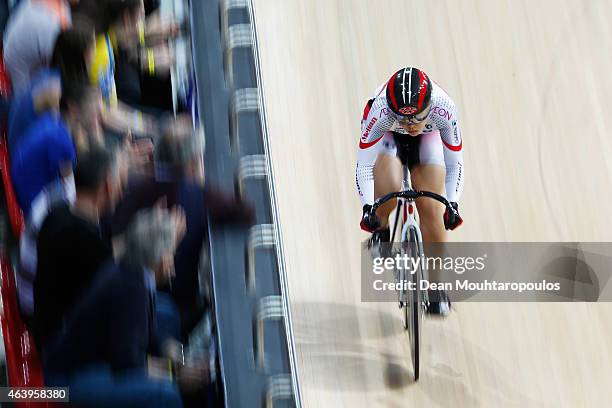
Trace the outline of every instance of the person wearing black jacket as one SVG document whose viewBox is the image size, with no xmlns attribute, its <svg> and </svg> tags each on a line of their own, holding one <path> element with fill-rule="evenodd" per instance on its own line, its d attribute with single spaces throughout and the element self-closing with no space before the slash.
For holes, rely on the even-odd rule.
<svg viewBox="0 0 612 408">
<path fill-rule="evenodd" d="M 101 223 L 101 216 L 112 209 L 120 194 L 122 181 L 121 168 L 124 164 L 121 151 L 111 152 L 103 147 L 95 147 L 79 156 L 74 173 L 76 192 L 76 201 L 72 204 L 63 202 L 52 208 L 42 224 L 37 239 L 37 269 L 33 284 L 34 296 L 33 333 L 38 346 L 42 347 L 55 332 L 62 329 L 65 315 L 70 311 L 81 294 L 87 289 L 100 266 L 113 256 L 110 238 Z"/>
<path fill-rule="evenodd" d="M 92 286 L 66 319 L 66 330 L 53 339 L 44 350 L 43 357 L 46 381 L 52 386 L 69 386 L 71 402 L 79 406 L 114 407 L 181 407 L 182 403 L 179 391 L 186 368 L 182 364 L 182 355 L 172 356 L 169 347 L 178 335 L 178 313 L 166 297 L 156 291 L 156 287 L 167 281 L 172 276 L 174 252 L 184 233 L 185 223 L 182 211 L 156 208 L 139 212 L 126 232 L 126 253 L 117 263 L 110 263 L 100 270 Z M 151 356 L 172 357 L 173 360 L 163 360 Z M 191 371 L 188 376 L 193 383 L 194 375 Z M 165 310 L 159 310 L 162 299 Z"/>
</svg>

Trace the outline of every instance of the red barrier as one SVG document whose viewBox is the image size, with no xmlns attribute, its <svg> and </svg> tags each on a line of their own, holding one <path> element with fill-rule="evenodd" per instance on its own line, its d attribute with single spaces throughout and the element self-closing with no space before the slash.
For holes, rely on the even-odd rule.
<svg viewBox="0 0 612 408">
<path fill-rule="evenodd" d="M 11 387 L 44 387 L 42 366 L 32 337 L 21 317 L 18 306 L 15 279 L 9 258 L 4 254 L 0 254 L 0 277 L 1 281 L 0 288 L 2 299 L 3 312 L 0 318 L 5 348 L 8 382 Z M 53 407 L 48 403 L 33 403 L 24 402 L 15 404 L 16 408 L 44 407 Z"/>
<path fill-rule="evenodd" d="M 24 219 L 23 214 L 18 204 L 10 176 L 10 162 L 6 137 L 6 122 L 0 125 L 0 171 L 4 188 L 7 204 L 7 208 L 10 224 L 15 237 L 19 238 L 24 228 Z M 10 100 L 11 90 L 11 84 L 10 79 L 4 65 L 3 58 L 0 58 L 0 97 L 6 100 Z M 0 54 L 2 49 L 0 44 Z"/>
<path fill-rule="evenodd" d="M 10 176 L 10 165 L 9 154 L 6 139 L 3 135 L 0 135 L 0 169 L 5 195 L 9 220 L 13 233 L 17 239 L 19 238 L 24 228 L 24 217 L 20 207 L 19 207 Z"/>
<path fill-rule="evenodd" d="M 0 136 L 0 169 L 5 195 L 9 220 L 13 232 L 16 238 L 19 238 L 24 228 L 24 217 L 21 209 L 17 201 L 10 175 L 10 162 L 8 148 L 5 136 Z"/>
<path fill-rule="evenodd" d="M 11 82 L 2 57 L 0 59 L 0 97 L 6 100 L 9 100 L 11 96 Z M 2 52 L 2 46 L 0 43 L 0 55 Z"/>
</svg>

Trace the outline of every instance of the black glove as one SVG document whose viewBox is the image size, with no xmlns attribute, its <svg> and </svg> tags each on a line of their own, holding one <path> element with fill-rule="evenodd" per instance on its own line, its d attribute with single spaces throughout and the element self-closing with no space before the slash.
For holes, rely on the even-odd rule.
<svg viewBox="0 0 612 408">
<path fill-rule="evenodd" d="M 450 202 L 453 211 L 449 211 L 449 208 L 447 208 L 444 214 L 444 223 L 446 230 L 453 230 L 460 226 L 464 222 L 458 212 L 458 204 L 455 202 Z"/>
<path fill-rule="evenodd" d="M 360 224 L 361 229 L 367 232 L 373 233 L 380 225 L 375 213 L 372 212 L 372 206 L 367 204 L 363 208 L 363 213 L 362 218 Z"/>
</svg>

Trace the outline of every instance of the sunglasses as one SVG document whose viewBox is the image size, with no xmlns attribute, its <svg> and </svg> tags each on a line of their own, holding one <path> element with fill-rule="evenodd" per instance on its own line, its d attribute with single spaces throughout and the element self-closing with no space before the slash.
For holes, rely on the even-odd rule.
<svg viewBox="0 0 612 408">
<path fill-rule="evenodd" d="M 405 116 L 395 115 L 396 119 L 400 124 L 407 125 L 415 125 L 420 123 L 426 120 L 429 115 L 431 108 L 431 103 L 426 109 L 419 113 L 413 116 L 409 117 Z"/>
</svg>

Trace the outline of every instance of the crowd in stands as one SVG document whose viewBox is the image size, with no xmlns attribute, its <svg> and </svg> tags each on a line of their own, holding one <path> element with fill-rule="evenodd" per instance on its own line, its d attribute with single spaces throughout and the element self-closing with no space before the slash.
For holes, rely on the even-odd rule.
<svg viewBox="0 0 612 408">
<path fill-rule="evenodd" d="M 6 135 L 10 158 L 10 175 L 26 226 L 20 238 L 17 286 L 20 309 L 41 355 L 46 385 L 70 387 L 70 401 L 78 406 L 115 407 L 155 407 L 214 406 L 214 396 L 210 386 L 210 361 L 185 359 L 191 331 L 210 309 L 200 293 L 199 268 L 208 222 L 250 225 L 255 220 L 252 207 L 218 188 L 204 177 L 203 142 L 187 106 L 173 106 L 170 72 L 173 64 L 172 39 L 180 34 L 180 22 L 162 20 L 157 0 L 22 0 L 10 10 L 3 36 L 3 59 L 12 84 L 12 97 L 5 104 Z"/>
</svg>

